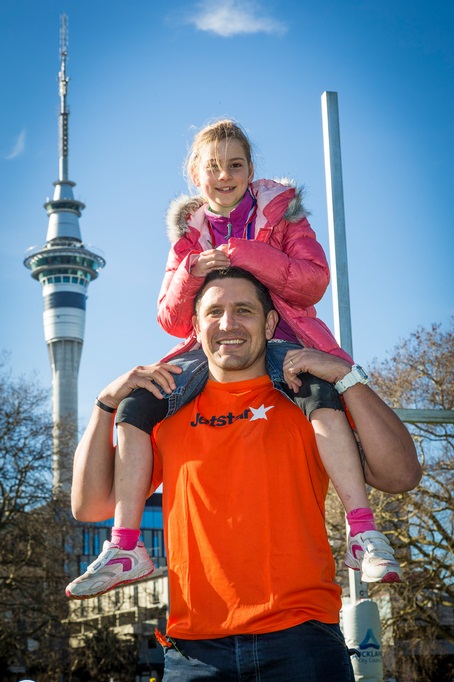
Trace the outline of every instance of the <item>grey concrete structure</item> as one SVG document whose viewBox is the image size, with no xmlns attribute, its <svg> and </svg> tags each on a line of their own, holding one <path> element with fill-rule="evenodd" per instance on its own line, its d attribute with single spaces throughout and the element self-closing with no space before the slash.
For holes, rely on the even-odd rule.
<svg viewBox="0 0 454 682">
<path fill-rule="evenodd" d="M 67 104 L 68 77 L 66 73 L 67 53 L 67 18 L 63 15 L 61 29 L 61 69 L 59 73 L 59 92 L 60 100 L 59 123 L 59 171 L 52 200 L 48 199 L 44 205 L 49 217 L 46 241 L 43 245 L 29 249 L 23 264 L 31 270 L 32 277 L 41 283 L 44 303 L 43 319 L 45 340 L 48 347 L 52 372 L 52 395 L 54 432 L 53 451 L 53 487 L 54 495 L 70 491 L 72 460 L 77 439 L 78 399 L 78 374 L 84 336 L 86 302 L 88 286 L 105 264 L 105 260 L 96 250 L 82 242 L 79 221 L 84 204 L 73 197 L 74 182 L 69 179 L 68 171 L 69 111 Z"/>
</svg>

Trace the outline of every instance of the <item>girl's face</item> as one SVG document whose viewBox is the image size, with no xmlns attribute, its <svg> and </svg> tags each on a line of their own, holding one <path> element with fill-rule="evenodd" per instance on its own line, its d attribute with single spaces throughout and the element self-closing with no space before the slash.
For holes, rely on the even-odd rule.
<svg viewBox="0 0 454 682">
<path fill-rule="evenodd" d="M 242 144 L 237 140 L 221 140 L 217 146 L 214 142 L 206 145 L 201 151 L 199 161 L 193 173 L 192 181 L 199 189 L 208 202 L 210 207 L 214 212 L 227 217 L 244 196 L 253 177 L 253 166 L 248 164 Z"/>
</svg>

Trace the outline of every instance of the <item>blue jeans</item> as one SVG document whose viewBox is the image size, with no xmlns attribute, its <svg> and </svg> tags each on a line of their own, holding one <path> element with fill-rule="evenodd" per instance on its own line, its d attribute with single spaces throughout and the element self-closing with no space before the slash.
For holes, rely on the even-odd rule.
<svg viewBox="0 0 454 682">
<path fill-rule="evenodd" d="M 169 639 L 173 646 L 164 650 L 165 662 L 164 682 L 195 682 L 209 680 L 219 682 L 355 682 L 349 654 L 344 638 L 338 625 L 329 625 L 316 621 L 309 621 L 300 625 L 276 632 L 256 635 L 242 635 L 226 637 L 218 639 L 196 640 Z"/>
<path fill-rule="evenodd" d="M 179 375 L 174 375 L 176 389 L 168 396 L 169 404 L 168 416 L 170 416 L 201 393 L 208 379 L 208 366 L 206 357 L 202 349 L 191 351 L 171 361 L 182 368 L 183 372 Z M 282 367 L 287 351 L 293 349 L 301 349 L 299 345 L 287 342 L 274 340 L 267 343 L 266 364 L 267 372 L 276 388 L 281 389 L 280 385 L 284 380 Z"/>
<path fill-rule="evenodd" d="M 173 414 L 200 394 L 208 381 L 208 365 L 203 349 L 190 351 L 175 358 L 170 361 L 182 369 L 182 373 L 173 375 L 176 387 L 171 394 L 166 394 L 160 389 L 165 400 L 160 400 L 145 389 L 137 389 L 120 404 L 115 423 L 128 423 L 150 434 L 153 427 L 163 419 Z M 303 382 L 298 394 L 294 394 L 284 383 L 283 362 L 288 351 L 293 349 L 300 350 L 300 345 L 280 340 L 272 340 L 267 343 L 266 360 L 266 369 L 275 387 L 297 404 L 309 419 L 312 411 L 322 406 L 343 411 L 343 406 L 339 396 L 333 385 L 307 373 L 299 375 Z"/>
</svg>

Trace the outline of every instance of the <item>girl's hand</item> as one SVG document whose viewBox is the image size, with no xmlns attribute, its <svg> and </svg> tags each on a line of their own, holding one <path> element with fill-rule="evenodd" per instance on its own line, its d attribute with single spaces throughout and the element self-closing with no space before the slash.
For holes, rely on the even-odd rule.
<svg viewBox="0 0 454 682">
<path fill-rule="evenodd" d="M 216 247 L 216 250 L 220 251 L 226 255 L 227 257 L 228 255 L 229 245 L 227 244 L 220 244 L 220 245 Z"/>
<path fill-rule="evenodd" d="M 284 378 L 288 386 L 296 393 L 303 382 L 296 376 L 301 372 L 308 372 L 319 378 L 334 384 L 348 374 L 351 370 L 351 365 L 345 360 L 337 356 L 315 349 L 303 348 L 300 350 L 291 350 L 287 352 L 283 365 L 284 374 Z"/>
<path fill-rule="evenodd" d="M 191 274 L 195 276 L 204 278 L 210 271 L 228 267 L 230 264 L 230 259 L 223 251 L 218 248 L 217 249 L 213 249 L 202 252 L 198 255 L 197 259 L 191 269 Z"/>
<path fill-rule="evenodd" d="M 159 362 L 146 366 L 138 366 L 116 379 L 99 393 L 98 397 L 100 401 L 113 408 L 116 409 L 122 400 L 128 396 L 135 388 L 145 388 L 158 398 L 164 398 L 156 385 L 152 381 L 156 382 L 167 393 L 171 393 L 176 387 L 172 374 L 179 374 L 183 370 L 179 367 L 170 363 L 163 363 Z"/>
</svg>

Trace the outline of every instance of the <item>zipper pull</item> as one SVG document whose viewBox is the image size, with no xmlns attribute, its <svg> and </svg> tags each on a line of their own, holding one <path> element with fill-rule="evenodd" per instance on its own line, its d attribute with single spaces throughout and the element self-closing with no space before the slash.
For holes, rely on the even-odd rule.
<svg viewBox="0 0 454 682">
<path fill-rule="evenodd" d="M 229 239 L 231 237 L 232 225 L 230 222 L 227 225 L 227 233 L 226 238 Z"/>
</svg>

